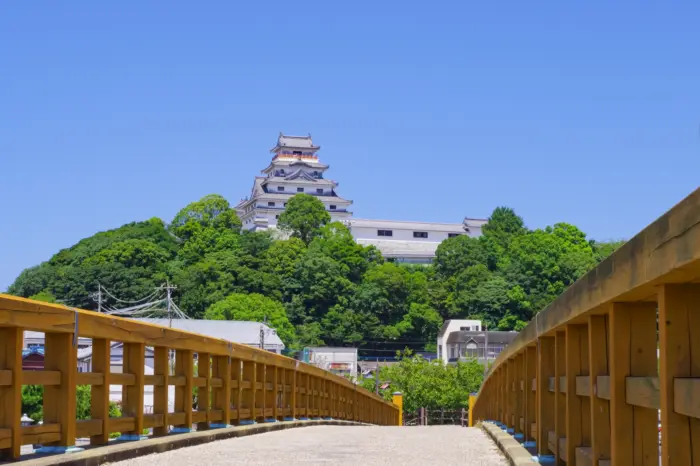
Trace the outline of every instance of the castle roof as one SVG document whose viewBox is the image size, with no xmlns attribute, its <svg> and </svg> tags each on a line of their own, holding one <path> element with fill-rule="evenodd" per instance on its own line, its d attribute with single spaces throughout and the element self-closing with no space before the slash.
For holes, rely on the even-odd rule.
<svg viewBox="0 0 700 466">
<path fill-rule="evenodd" d="M 321 146 L 314 146 L 311 135 L 305 136 L 299 136 L 285 135 L 280 132 L 276 146 L 271 149 L 271 152 L 277 152 L 283 149 L 310 149 L 314 151 L 319 150 Z"/>
</svg>

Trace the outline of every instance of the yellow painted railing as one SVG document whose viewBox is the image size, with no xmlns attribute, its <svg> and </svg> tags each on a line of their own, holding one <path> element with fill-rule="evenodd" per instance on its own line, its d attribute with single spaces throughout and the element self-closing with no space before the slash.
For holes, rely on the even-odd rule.
<svg viewBox="0 0 700 466">
<path fill-rule="evenodd" d="M 339 376 L 292 359 L 240 344 L 165 327 L 0 294 L 0 457 L 19 459 L 21 445 L 32 444 L 60 447 L 74 446 L 76 438 L 89 437 L 91 445 L 105 445 L 113 432 L 136 436 L 151 427 L 155 436 L 168 435 L 171 425 L 181 431 L 196 425 L 199 430 L 217 426 L 255 421 L 323 417 L 385 425 L 398 425 L 399 413 L 395 405 Z M 44 385 L 43 426 L 21 426 L 21 391 L 23 385 Z M 23 330 L 45 331 L 45 366 L 43 371 L 22 371 Z M 92 339 L 92 373 L 77 372 L 77 336 Z M 78 385 L 91 385 L 91 420 L 76 420 L 76 389 Z M 109 385 L 122 385 L 122 418 L 109 418 Z M 111 342 L 123 342 L 123 373 L 112 373 L 110 369 Z M 144 386 L 154 386 L 153 413 L 144 414 Z M 146 347 L 153 348 L 153 376 L 144 373 Z M 174 412 L 169 412 L 169 386 L 174 386 Z M 198 386 L 198 409 L 193 411 L 192 392 Z M 197 375 L 193 374 L 197 359 Z"/>
<path fill-rule="evenodd" d="M 700 466 L 700 190 L 697 190 L 644 230 L 573 285 L 533 320 L 497 359 L 478 396 L 474 409 L 475 419 L 496 421 L 525 441 L 535 442 L 539 455 L 553 455 L 557 465 L 656 465 L 671 466 Z"/>
</svg>

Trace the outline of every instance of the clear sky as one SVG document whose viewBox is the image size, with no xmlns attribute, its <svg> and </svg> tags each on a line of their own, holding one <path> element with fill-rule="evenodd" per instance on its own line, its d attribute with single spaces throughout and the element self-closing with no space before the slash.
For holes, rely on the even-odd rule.
<svg viewBox="0 0 700 466">
<path fill-rule="evenodd" d="M 278 132 L 313 135 L 341 195 L 354 201 L 353 209 L 357 217 L 458 222 L 465 216 L 486 218 L 496 205 L 512 206 L 532 229 L 561 221 L 573 223 L 595 239 L 629 238 L 696 188 L 700 171 L 700 2 L 568 1 L 543 0 L 538 2 L 286 1 L 13 1 L 0 4 L 0 290 L 4 290 L 21 270 L 98 231 L 157 216 L 169 221 L 182 206 L 209 193 L 221 193 L 234 204 L 250 192 L 254 176 L 267 165 Z"/>
</svg>

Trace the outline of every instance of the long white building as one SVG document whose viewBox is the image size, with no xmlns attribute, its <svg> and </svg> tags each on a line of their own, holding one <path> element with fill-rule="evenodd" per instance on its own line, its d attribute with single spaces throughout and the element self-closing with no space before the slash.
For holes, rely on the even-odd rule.
<svg viewBox="0 0 700 466">
<path fill-rule="evenodd" d="M 273 156 L 270 163 L 255 180 L 250 196 L 239 203 L 236 208 L 245 229 L 257 231 L 276 227 L 279 216 L 283 211 L 288 200 L 297 193 L 304 193 L 316 196 L 323 202 L 333 221 L 340 221 L 347 225 L 359 244 L 376 246 L 384 256 L 400 262 L 429 263 L 434 258 L 437 247 L 445 239 L 458 235 L 479 236 L 486 220 L 466 218 L 460 223 L 441 223 L 361 219 L 353 218 L 350 209 L 352 201 L 340 197 L 337 192 L 338 182 L 324 178 L 329 166 L 320 162 L 318 154 L 320 146 L 314 145 L 311 136 L 290 136 L 280 133 L 277 143 L 271 150 Z"/>
</svg>

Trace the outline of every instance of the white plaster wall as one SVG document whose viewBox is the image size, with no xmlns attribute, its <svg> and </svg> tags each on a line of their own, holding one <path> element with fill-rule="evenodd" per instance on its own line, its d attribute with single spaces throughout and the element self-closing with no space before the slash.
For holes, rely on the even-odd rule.
<svg viewBox="0 0 700 466">
<path fill-rule="evenodd" d="M 391 224 L 387 224 L 386 227 L 368 227 L 352 226 L 352 232 L 354 237 L 358 239 L 377 239 L 389 241 L 390 240 L 440 243 L 448 238 L 449 231 L 437 231 L 422 227 L 414 229 L 400 229 L 394 228 Z M 414 231 L 421 231 L 428 232 L 428 238 L 415 238 L 413 235 Z M 393 236 L 378 236 L 378 230 L 392 230 Z"/>
</svg>

